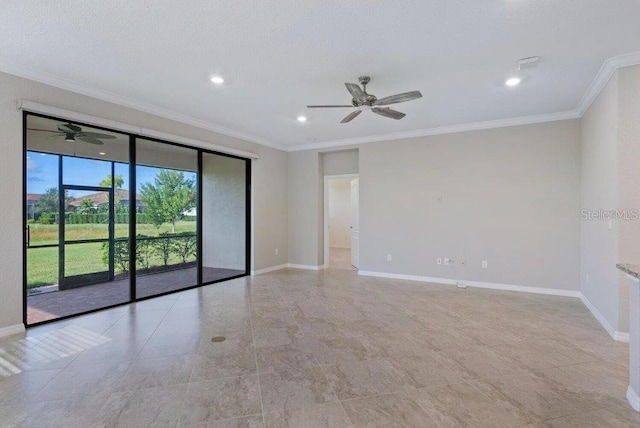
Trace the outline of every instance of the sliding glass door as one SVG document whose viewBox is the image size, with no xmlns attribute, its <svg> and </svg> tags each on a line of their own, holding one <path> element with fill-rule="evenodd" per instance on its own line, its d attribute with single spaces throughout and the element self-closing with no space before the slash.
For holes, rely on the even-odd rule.
<svg viewBox="0 0 640 428">
<path fill-rule="evenodd" d="M 136 243 L 138 254 L 138 263 L 136 271 L 136 297 L 142 298 L 196 286 L 198 282 L 197 263 L 197 214 L 198 152 L 196 150 L 139 138 L 136 142 L 136 187 L 142 202 L 136 225 L 137 230 Z"/>
<path fill-rule="evenodd" d="M 26 307 L 25 322 L 30 325 L 128 302 L 130 297 L 126 271 L 113 257 L 117 222 L 116 213 L 123 219 L 121 201 L 124 179 L 121 175 L 114 175 L 116 169 L 122 174 L 127 174 L 129 137 L 123 134 L 75 124 L 68 121 L 26 115 L 25 194 L 25 254 L 26 266 L 25 291 Z M 128 228 L 121 228 L 118 235 L 125 240 L 124 246 L 128 248 Z"/>
<path fill-rule="evenodd" d="M 202 155 L 202 168 L 201 172 L 202 188 L 202 278 L 205 283 L 241 275 L 248 269 L 247 264 L 248 257 L 245 243 L 247 239 L 247 173 L 248 173 L 246 160 L 206 153 Z"/>
<path fill-rule="evenodd" d="M 37 114 L 24 113 L 24 188 L 25 324 L 32 325 L 249 274 L 250 261 L 250 195 L 251 161 L 237 157 Z"/>
</svg>

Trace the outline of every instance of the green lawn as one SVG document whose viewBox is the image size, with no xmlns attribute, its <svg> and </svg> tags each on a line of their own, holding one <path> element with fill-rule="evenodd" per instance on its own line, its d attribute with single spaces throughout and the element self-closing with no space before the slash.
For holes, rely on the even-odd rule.
<svg viewBox="0 0 640 428">
<path fill-rule="evenodd" d="M 72 240 L 104 238 L 108 238 L 108 228 L 106 224 L 75 224 L 66 226 L 65 237 L 67 241 Z M 49 225 L 37 224 L 30 224 L 30 245 L 58 244 L 58 224 Z M 136 233 L 151 236 L 157 236 L 163 232 L 171 232 L 171 224 L 163 224 L 159 229 L 151 224 L 138 224 Z M 176 233 L 185 232 L 196 232 L 196 222 L 192 221 L 181 221 L 176 223 Z M 129 232 L 129 224 L 116 224 L 115 231 L 116 237 L 127 237 Z"/>
<path fill-rule="evenodd" d="M 58 247 L 51 247 L 47 248 L 27 248 L 27 288 L 58 284 Z M 101 243 L 67 245 L 65 251 L 65 274 L 69 276 L 90 273 L 107 271 L 108 267 L 102 260 L 103 249 Z M 36 224 L 31 226 L 31 240 L 30 245 L 57 244 L 57 237 L 58 225 L 48 225 Z M 106 232 L 102 233 L 100 229 L 103 225 L 87 224 L 67 226 L 67 240 L 78 239 L 89 239 L 106 237 Z M 171 225 L 164 225 L 158 229 L 148 224 L 139 224 L 136 233 L 151 236 L 157 236 L 162 232 L 171 232 Z M 176 232 L 195 232 L 196 222 L 178 222 L 176 226 Z M 116 227 L 116 237 L 128 237 L 128 225 L 119 223 Z M 149 255 L 150 267 L 160 266 L 164 263 L 161 258 L 154 255 Z M 169 265 L 183 262 L 177 256 L 172 255 L 169 260 Z M 117 265 L 115 273 L 119 273 Z M 192 256 L 190 261 L 195 261 Z"/>
<path fill-rule="evenodd" d="M 31 248 L 27 250 L 27 287 L 29 288 L 58 283 L 58 247 L 50 247 L 48 248 Z M 66 262 L 65 268 L 68 276 L 80 274 L 106 271 L 107 267 L 102 261 L 102 247 L 100 243 L 93 243 L 89 244 L 68 245 L 65 255 Z"/>
</svg>

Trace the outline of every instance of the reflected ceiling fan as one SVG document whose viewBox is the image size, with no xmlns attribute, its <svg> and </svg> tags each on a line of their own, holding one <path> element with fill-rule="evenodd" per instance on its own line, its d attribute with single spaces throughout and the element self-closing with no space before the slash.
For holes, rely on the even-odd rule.
<svg viewBox="0 0 640 428">
<path fill-rule="evenodd" d="M 27 128 L 30 130 L 55 133 L 52 135 L 45 138 L 50 139 L 64 137 L 64 141 L 72 142 L 79 141 L 97 145 L 102 145 L 105 143 L 100 139 L 113 139 L 117 137 L 111 135 L 92 132 L 84 132 L 81 127 L 68 123 L 66 124 L 59 124 L 57 127 L 58 131 L 54 131 L 43 129 Z"/>
<path fill-rule="evenodd" d="M 397 120 L 402 119 L 405 114 L 387 107 L 379 107 L 414 100 L 422 97 L 421 91 L 413 91 L 394 95 L 378 99 L 377 97 L 366 92 L 366 86 L 370 81 L 370 76 L 362 76 L 358 78 L 362 88 L 358 84 L 350 83 L 344 83 L 347 89 L 353 97 L 352 101 L 352 105 L 308 105 L 307 108 L 351 108 L 355 107 L 357 109 L 345 117 L 340 123 L 346 123 L 352 120 L 365 110 L 371 111 L 381 116 Z"/>
</svg>

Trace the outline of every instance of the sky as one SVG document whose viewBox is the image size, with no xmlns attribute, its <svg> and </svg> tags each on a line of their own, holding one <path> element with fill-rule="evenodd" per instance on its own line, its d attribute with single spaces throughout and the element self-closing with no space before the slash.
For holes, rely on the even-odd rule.
<svg viewBox="0 0 640 428">
<path fill-rule="evenodd" d="M 111 161 L 86 159 L 63 156 L 64 184 L 90 186 L 99 186 L 99 182 L 109 176 L 111 172 Z M 47 189 L 58 186 L 58 155 L 27 152 L 27 193 L 43 194 Z M 162 168 L 158 168 L 143 166 L 136 166 L 136 178 L 139 194 L 139 189 L 142 184 L 153 181 L 156 175 Z M 124 182 L 123 189 L 129 189 L 129 165 L 122 163 L 115 163 L 115 176 L 122 175 Z M 186 178 L 195 178 L 196 174 L 192 172 L 184 172 Z M 80 192 L 69 191 L 70 196 L 80 196 Z"/>
</svg>

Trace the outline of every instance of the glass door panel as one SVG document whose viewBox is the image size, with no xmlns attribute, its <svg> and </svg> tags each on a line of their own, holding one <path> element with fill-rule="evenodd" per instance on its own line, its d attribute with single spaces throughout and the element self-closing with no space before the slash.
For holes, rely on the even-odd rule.
<svg viewBox="0 0 640 428">
<path fill-rule="evenodd" d="M 141 139 L 136 139 L 136 190 L 140 200 L 136 217 L 137 234 L 136 239 L 138 262 L 136 273 L 136 298 L 142 298 L 195 286 L 198 282 L 196 255 L 197 251 L 197 209 L 198 151 L 192 149 Z"/>
<path fill-rule="evenodd" d="M 128 168 L 129 136 L 67 121 L 28 114 L 26 118 L 26 178 L 27 186 L 26 227 L 26 272 L 27 304 L 26 320 L 28 325 L 86 312 L 130 301 L 129 284 L 124 273 L 129 267 L 118 263 L 119 255 L 128 254 L 128 227 L 118 231 L 118 238 L 125 241 L 118 244 L 115 239 L 117 214 L 124 212 L 115 206 L 128 192 Z"/>
<path fill-rule="evenodd" d="M 114 276 L 113 235 L 114 214 L 113 210 L 114 200 L 112 187 L 93 187 L 64 185 L 63 188 L 67 197 L 67 203 L 69 207 L 63 218 L 63 243 L 60 254 L 61 266 L 60 290 L 64 290 L 112 281 Z"/>
<path fill-rule="evenodd" d="M 203 153 L 201 174 L 202 180 L 202 279 L 204 284 L 246 274 L 247 269 L 246 262 L 247 239 L 246 235 L 247 225 L 247 161 L 222 155 Z"/>
</svg>

